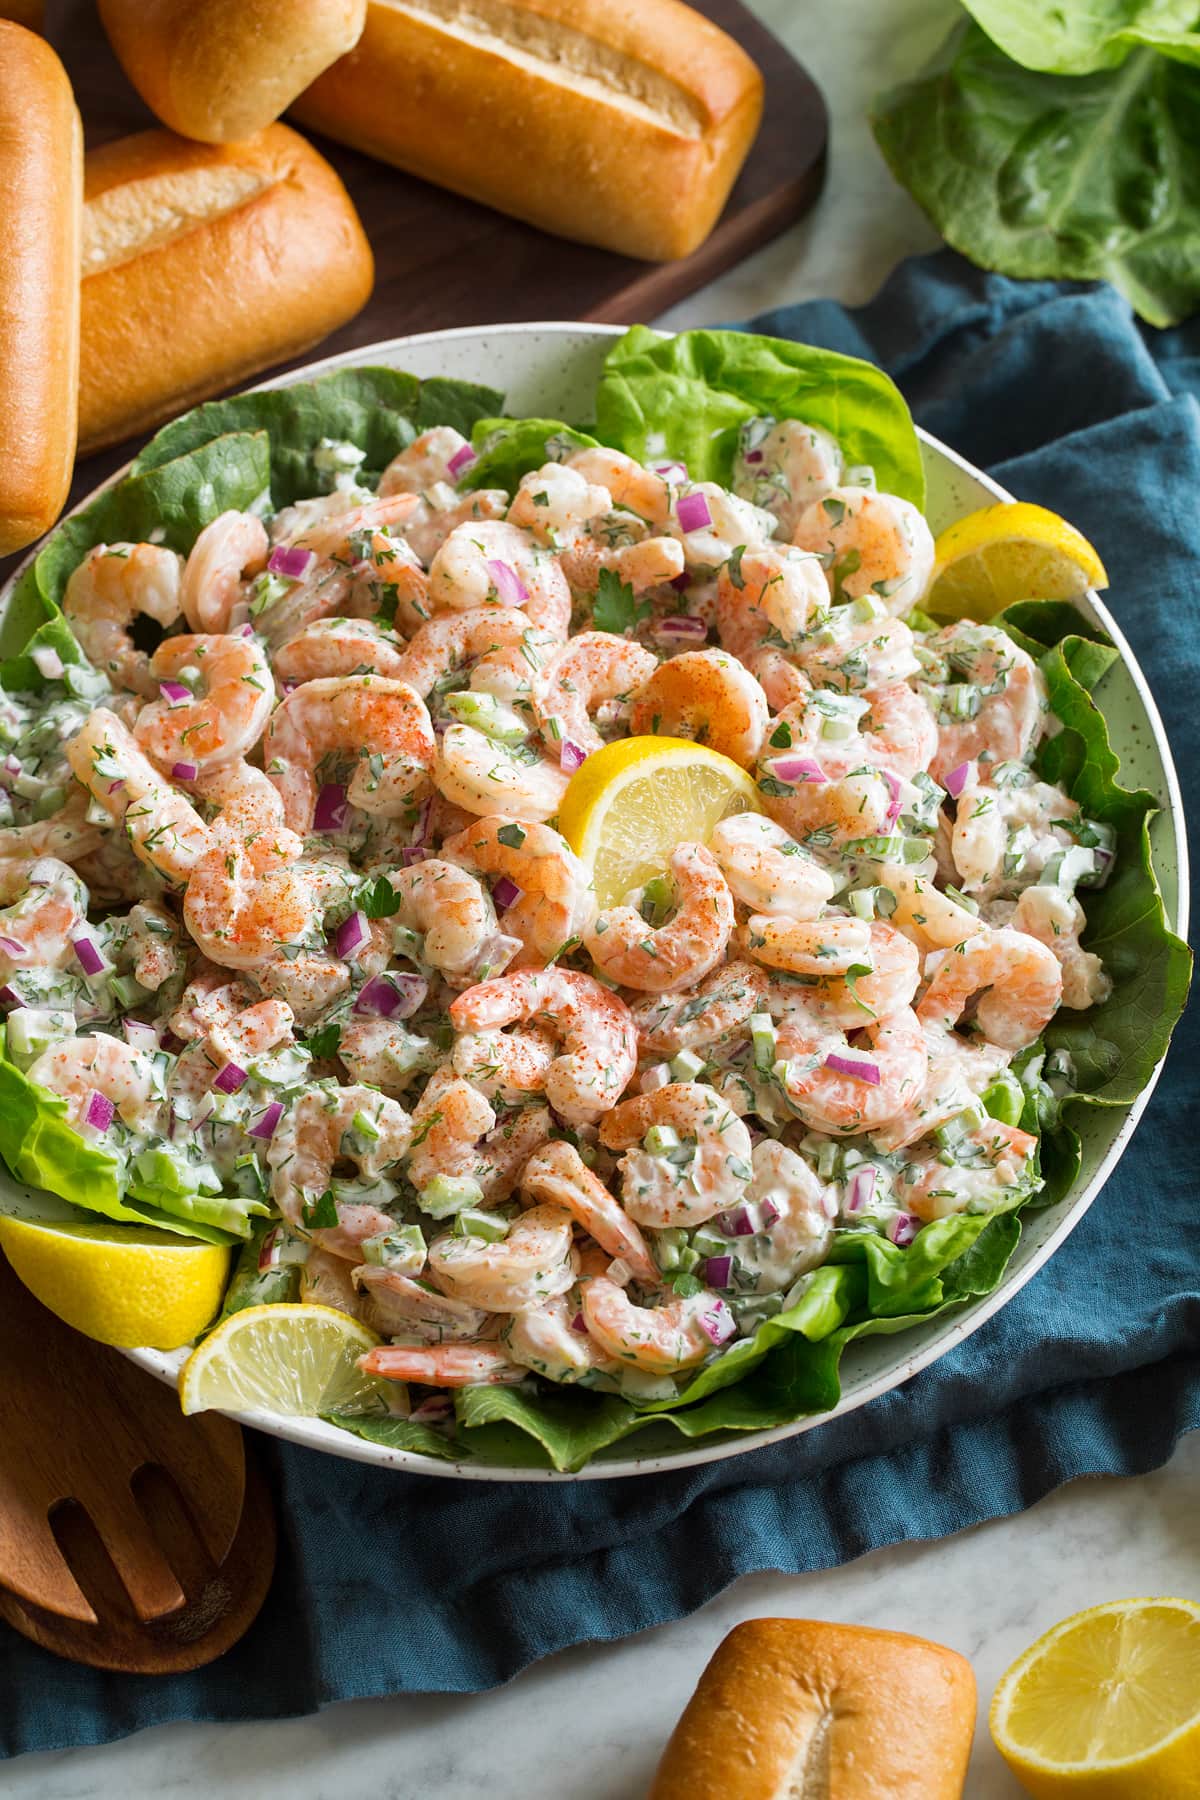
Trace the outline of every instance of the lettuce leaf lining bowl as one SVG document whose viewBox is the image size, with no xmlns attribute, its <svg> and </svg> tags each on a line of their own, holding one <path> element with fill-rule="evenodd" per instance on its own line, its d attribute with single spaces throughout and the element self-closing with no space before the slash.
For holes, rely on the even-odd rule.
<svg viewBox="0 0 1200 1800">
<path fill-rule="evenodd" d="M 1113 1044 L 1086 1022 L 1070 1048 L 1092 1066 L 1093 1104 L 1072 1107 L 1069 1132 L 1045 1139 L 1048 1200 L 1020 1214 L 947 1221 L 921 1234 L 922 1258 L 904 1263 L 877 1242 L 847 1240 L 838 1260 L 821 1269 L 788 1323 L 764 1326 L 771 1341 L 738 1347 L 746 1378 L 733 1388 L 703 1371 L 691 1412 L 631 1418 L 624 1401 L 569 1392 L 527 1410 L 514 1389 L 468 1390 L 459 1413 L 461 1449 L 406 1421 L 364 1417 L 351 1431 L 325 1421 L 250 1415 L 241 1421 L 299 1444 L 380 1466 L 465 1479 L 563 1481 L 659 1473 L 737 1455 L 813 1428 L 882 1395 L 959 1344 L 1034 1275 L 1078 1222 L 1126 1147 L 1156 1081 L 1162 1051 L 1149 1018 L 1139 1040 Z M 418 429 L 443 419 L 493 445 L 480 460 L 511 480 L 565 420 L 640 447 L 636 437 L 663 407 L 694 437 L 698 426 L 679 396 L 709 385 L 705 429 L 719 470 L 723 438 L 747 412 L 745 347 L 728 333 L 698 332 L 673 342 L 641 329 L 628 335 L 614 363 L 619 376 L 598 393 L 606 359 L 625 335 L 619 328 L 549 323 L 460 330 L 396 339 L 308 365 L 248 395 L 210 404 L 161 431 L 132 465 L 137 487 L 120 498 L 121 472 L 74 514 L 66 529 L 75 554 L 32 555 L 0 598 L 0 649 L 12 660 L 31 635 L 69 654 L 52 602 L 86 544 L 136 527 L 144 501 L 160 507 L 185 548 L 198 505 L 247 505 L 271 478 L 278 500 L 295 493 L 295 437 L 312 436 L 307 394 L 288 390 L 326 376 L 333 402 L 322 435 L 352 435 L 366 418 L 368 467 L 381 466 L 398 446 L 376 416 L 378 405 L 395 406 Z M 1114 821 L 1144 874 L 1152 857 L 1170 927 L 1186 931 L 1187 877 L 1180 794 L 1163 728 L 1144 679 L 1108 610 L 1089 594 L 1077 628 L 1036 608 L 1010 620 L 1037 652 L 1053 645 L 1054 675 L 1073 712 L 1060 754 L 1105 770 Z M 976 507 L 1012 497 L 938 441 L 896 429 L 887 455 L 895 483 L 917 499 L 921 482 L 935 533 Z M 840 370 L 825 351 L 810 353 L 849 410 L 891 407 L 887 378 Z M 803 357 L 776 345 L 764 405 L 783 411 L 810 375 Z M 1138 921 L 1116 902 L 1098 928 L 1131 967 L 1139 962 Z M 1186 952 L 1158 926 L 1158 985 L 1166 1004 L 1186 981 Z M 174 1386 L 185 1354 L 135 1350 L 130 1360 Z M 0 1203 L 39 1211 L 40 1200 L 0 1171 Z M 214 462 L 199 500 L 187 468 L 193 456 Z M 778 1424 L 782 1390 L 791 1409 L 819 1408 Z M 496 427 L 498 416 L 539 423 L 535 430 Z M 33 668 L 24 656 L 2 666 L 9 679 Z M 1116 647 L 1116 662 L 1094 648 L 1097 637 Z M 869 1292 L 872 1318 L 854 1323 Z"/>
</svg>

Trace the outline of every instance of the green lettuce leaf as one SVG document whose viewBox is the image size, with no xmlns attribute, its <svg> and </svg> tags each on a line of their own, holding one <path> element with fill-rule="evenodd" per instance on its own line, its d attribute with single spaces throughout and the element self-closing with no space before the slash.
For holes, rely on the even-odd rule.
<svg viewBox="0 0 1200 1800">
<path fill-rule="evenodd" d="M 871 363 L 812 346 L 728 330 L 692 330 L 667 339 L 644 326 L 634 326 L 608 354 L 596 400 L 597 431 L 602 440 L 642 460 L 664 455 L 684 461 L 692 478 L 729 482 L 740 424 L 757 415 L 802 419 L 835 435 L 849 465 L 872 465 L 880 488 L 923 506 L 925 487 L 920 447 L 906 403 L 889 377 Z"/>
<path fill-rule="evenodd" d="M 389 1448 L 417 1452 L 439 1460 L 460 1461 L 473 1454 L 469 1447 L 446 1438 L 422 1423 L 396 1417 L 332 1412 L 322 1416 L 326 1422 L 368 1441 Z"/>
<path fill-rule="evenodd" d="M 504 398 L 500 392 L 474 384 L 438 378 L 425 380 L 385 366 L 344 370 L 282 388 L 245 393 L 201 405 L 159 431 L 133 465 L 138 474 L 192 453 L 229 432 L 266 431 L 270 441 L 270 488 L 275 505 L 280 508 L 319 490 L 310 458 L 322 439 L 348 441 L 365 451 L 365 478 L 376 477 L 420 432 L 439 424 L 453 426 L 469 439 L 477 419 L 496 413 Z"/>
<path fill-rule="evenodd" d="M 1116 69 L 1070 77 L 1029 70 L 1010 60 L 974 22 L 966 21 L 955 29 L 926 74 L 877 98 L 871 121 L 888 165 L 951 246 L 981 266 L 1010 276 L 1110 281 L 1149 324 L 1169 327 L 1200 306 L 1200 68 L 1138 48 Z"/>
<path fill-rule="evenodd" d="M 479 458 L 463 473 L 459 486 L 471 490 L 492 487 L 515 491 L 523 475 L 551 461 L 560 462 L 575 450 L 594 447 L 598 440 L 560 421 L 544 419 L 481 418 L 474 426 L 472 440 Z"/>
<path fill-rule="evenodd" d="M 1199 11 L 1194 0 L 1090 0 L 1054 6 L 1042 0 L 964 0 L 965 6 L 992 41 L 1014 61 L 1029 69 L 1077 75 L 1118 67 L 1135 47 L 1144 46 L 1183 61 L 1200 62 L 1200 33 L 1195 28 Z"/>
</svg>

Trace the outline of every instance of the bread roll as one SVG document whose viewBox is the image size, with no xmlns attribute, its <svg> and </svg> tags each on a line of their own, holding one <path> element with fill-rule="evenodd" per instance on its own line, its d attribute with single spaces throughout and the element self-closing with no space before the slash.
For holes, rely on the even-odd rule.
<svg viewBox="0 0 1200 1800">
<path fill-rule="evenodd" d="M 360 44 L 310 87 L 293 109 L 300 119 L 335 139 L 557 234 L 653 261 L 686 256 L 709 235 L 757 131 L 762 109 L 762 79 L 755 65 L 728 35 L 678 0 L 370 0 Z"/>
<path fill-rule="evenodd" d="M 111 43 L 129 79 L 150 108 L 167 125 L 184 136 L 216 144 L 249 138 L 279 117 L 302 90 L 357 41 L 363 25 L 366 0 L 99 0 L 99 11 Z"/>
<path fill-rule="evenodd" d="M 284 125 L 272 125 L 254 139 L 232 146 L 204 147 L 164 131 L 148 131 L 104 146 L 85 158 L 79 430 L 81 447 L 89 450 L 119 441 L 316 343 L 362 308 L 373 284 L 373 258 L 356 213 L 337 175 L 306 141 Z"/>
<path fill-rule="evenodd" d="M 76 400 L 79 360 L 79 262 L 82 135 L 70 83 L 58 57 L 43 39 L 12 22 L 0 20 L 0 491 L 0 553 L 6 554 L 28 545 L 50 527 L 62 509 L 70 484 L 76 442 Z"/>
<path fill-rule="evenodd" d="M 960 1800 L 971 1748 L 976 1704 L 975 1680 L 969 1663 L 955 1652 L 905 1634 L 805 1620 L 761 1619 L 736 1626 L 715 1652 L 665 1751 L 649 1800 L 852 1800 Z"/>
</svg>

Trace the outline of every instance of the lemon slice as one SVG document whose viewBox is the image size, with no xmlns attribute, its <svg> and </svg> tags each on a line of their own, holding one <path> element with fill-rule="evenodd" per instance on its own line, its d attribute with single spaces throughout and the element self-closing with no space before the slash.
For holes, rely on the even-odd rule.
<svg viewBox="0 0 1200 1800">
<path fill-rule="evenodd" d="M 996 1746 L 1028 1793 L 1051 1800 L 1069 1794 L 1079 1800 L 1181 1800 L 1200 1796 L 1200 1605 L 1182 1599 L 1119 1600 L 1070 1616 L 1037 1641 L 1002 1677 L 991 1706 L 990 1725 Z"/>
<path fill-rule="evenodd" d="M 727 757 L 688 740 L 667 737 L 639 736 L 611 743 L 589 757 L 571 778 L 559 811 L 558 828 L 579 856 L 592 867 L 598 904 L 602 909 L 620 903 L 626 894 L 663 871 L 673 848 L 683 842 L 706 842 L 716 824 L 728 814 L 763 810 L 755 785 L 746 771 Z"/>
<path fill-rule="evenodd" d="M 936 562 L 930 586 L 921 606 L 938 618 L 987 620 L 1012 603 L 1030 599 L 1072 600 L 1081 597 L 1089 588 L 1104 588 L 1109 580 L 1097 551 L 1077 529 L 1051 511 L 1029 502 L 999 503 L 971 513 L 943 532 L 936 541 Z"/>
<path fill-rule="evenodd" d="M 357 1369 L 357 1358 L 382 1342 L 373 1332 L 344 1313 L 320 1305 L 299 1303 L 252 1306 L 230 1316 L 194 1351 L 181 1372 L 179 1387 L 182 1410 L 188 1414 L 208 1409 L 315 1417 L 336 1410 L 376 1410 L 387 1387 Z"/>
<path fill-rule="evenodd" d="M 173 1349 L 191 1341 L 216 1313 L 229 1274 L 230 1251 L 224 1247 L 181 1238 L 159 1230 L 102 1222 L 49 1222 L 8 1216 L 0 1217 L 0 1245 L 15 1273 L 47 1308 L 86 1336 L 114 1346 Z"/>
</svg>

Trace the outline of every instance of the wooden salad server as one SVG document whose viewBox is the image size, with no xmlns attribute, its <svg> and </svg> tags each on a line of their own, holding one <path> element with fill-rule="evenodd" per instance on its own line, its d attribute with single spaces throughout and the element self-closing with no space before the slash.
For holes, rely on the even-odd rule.
<svg viewBox="0 0 1200 1800">
<path fill-rule="evenodd" d="M 0 1256 L 0 1618 L 43 1647 L 69 1659 L 128 1673 L 174 1673 L 208 1664 L 242 1636 L 265 1600 L 275 1563 L 276 1531 L 271 1497 L 235 1423 L 214 1413 L 184 1418 L 176 1394 L 111 1349 L 84 1337 L 57 1319 L 29 1293 Z"/>
</svg>

